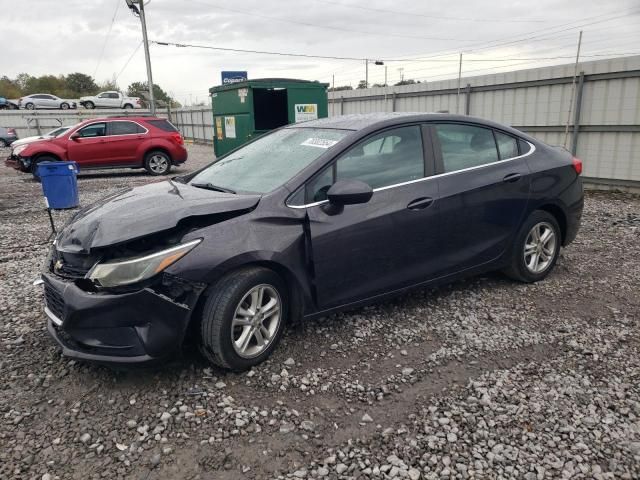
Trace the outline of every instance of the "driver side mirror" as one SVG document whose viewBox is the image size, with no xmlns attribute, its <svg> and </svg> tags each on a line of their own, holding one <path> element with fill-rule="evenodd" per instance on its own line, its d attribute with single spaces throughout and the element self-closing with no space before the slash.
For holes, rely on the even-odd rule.
<svg viewBox="0 0 640 480">
<path fill-rule="evenodd" d="M 74 132 L 69 138 L 74 141 L 75 141 L 80 138 L 81 138 L 81 136 L 78 132 Z"/>
<path fill-rule="evenodd" d="M 371 198 L 373 194 L 373 189 L 367 184 L 358 180 L 339 180 L 328 189 L 327 193 L 327 197 L 330 203 L 334 205 L 340 206 L 367 203 Z"/>
</svg>

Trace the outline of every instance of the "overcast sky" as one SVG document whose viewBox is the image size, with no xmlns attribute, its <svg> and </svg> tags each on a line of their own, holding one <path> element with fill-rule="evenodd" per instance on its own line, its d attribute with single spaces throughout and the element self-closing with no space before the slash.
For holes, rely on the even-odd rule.
<svg viewBox="0 0 640 480">
<path fill-rule="evenodd" d="M 615 0 L 611 2 L 588 0 L 487 1 L 335 0 L 153 0 L 146 6 L 149 38 L 153 40 L 231 48 L 386 60 L 389 84 L 397 82 L 401 76 L 428 81 L 457 77 L 458 52 L 464 52 L 463 75 L 474 75 L 571 62 L 569 58 L 543 60 L 539 58 L 574 56 L 579 29 L 584 29 L 583 46 L 584 61 L 598 59 L 602 55 L 640 52 L 640 3 L 636 0 Z M 67 73 L 78 71 L 93 75 L 99 81 L 118 75 L 118 83 L 123 90 L 131 82 L 146 79 L 143 48 L 139 48 L 141 33 L 139 20 L 130 13 L 124 0 L 0 0 L 3 19 L 0 35 L 2 50 L 0 74 L 13 77 L 22 71 L 33 75 Z M 151 45 L 154 81 L 182 102 L 204 100 L 209 87 L 220 84 L 220 70 L 248 70 L 250 78 L 289 77 L 331 82 L 334 74 L 336 85 L 356 85 L 364 76 L 364 61 L 299 58 Z M 369 65 L 369 83 L 384 82 L 384 66 Z M 419 61 L 390 61 L 409 57 L 423 58 Z"/>
</svg>

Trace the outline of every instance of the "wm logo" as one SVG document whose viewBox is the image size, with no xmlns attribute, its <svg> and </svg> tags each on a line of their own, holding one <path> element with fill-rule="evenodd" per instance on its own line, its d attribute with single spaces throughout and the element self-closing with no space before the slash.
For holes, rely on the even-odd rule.
<svg viewBox="0 0 640 480">
<path fill-rule="evenodd" d="M 300 113 L 315 113 L 315 105 L 296 105 L 297 112 Z"/>
</svg>

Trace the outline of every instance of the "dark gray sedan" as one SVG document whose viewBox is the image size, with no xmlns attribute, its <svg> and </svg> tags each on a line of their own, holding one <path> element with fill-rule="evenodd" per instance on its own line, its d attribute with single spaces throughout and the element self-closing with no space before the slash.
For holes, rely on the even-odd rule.
<svg viewBox="0 0 640 480">
<path fill-rule="evenodd" d="M 178 350 L 186 334 L 196 335 L 202 354 L 214 364 L 240 371 L 264 361 L 274 349 L 288 321 L 301 321 L 385 299 L 414 287 L 431 286 L 487 271 L 500 270 L 519 282 L 539 282 L 552 272 L 561 248 L 571 244 L 578 231 L 583 206 L 582 163 L 570 154 L 509 127 L 477 118 L 435 114 L 370 114 L 316 120 L 280 128 L 218 158 L 210 165 L 186 176 L 121 191 L 80 211 L 57 236 L 43 278 L 49 331 L 69 357 L 107 363 L 141 363 L 161 359 Z"/>
</svg>

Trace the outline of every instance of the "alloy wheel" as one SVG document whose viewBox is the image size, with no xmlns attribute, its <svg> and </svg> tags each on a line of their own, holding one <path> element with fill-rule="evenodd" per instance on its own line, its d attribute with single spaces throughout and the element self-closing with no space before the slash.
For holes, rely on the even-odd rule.
<svg viewBox="0 0 640 480">
<path fill-rule="evenodd" d="M 240 357 L 247 358 L 256 357 L 266 350 L 273 341 L 280 326 L 282 306 L 280 295 L 272 285 L 262 284 L 253 288 L 243 296 L 235 311 L 231 326 L 231 338 L 234 350 Z"/>
<path fill-rule="evenodd" d="M 557 237 L 554 229 L 552 225 L 546 222 L 540 222 L 533 226 L 527 235 L 524 247 L 524 261 L 526 266 L 529 271 L 535 274 L 539 274 L 545 271 L 552 263 L 556 253 L 557 243 Z"/>
<path fill-rule="evenodd" d="M 156 154 L 150 158 L 149 163 L 149 167 L 154 173 L 161 174 L 165 173 L 168 169 L 169 162 L 168 162 L 167 158 L 162 155 Z"/>
</svg>

